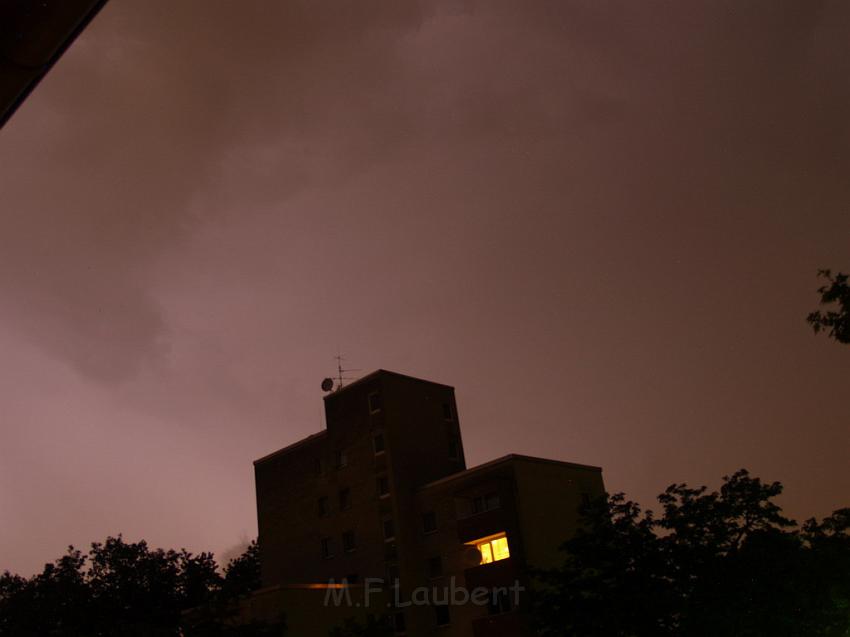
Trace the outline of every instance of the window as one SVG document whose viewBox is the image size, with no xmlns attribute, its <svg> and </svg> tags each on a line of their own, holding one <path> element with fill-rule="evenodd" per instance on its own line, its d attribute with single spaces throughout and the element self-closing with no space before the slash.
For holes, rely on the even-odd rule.
<svg viewBox="0 0 850 637">
<path fill-rule="evenodd" d="M 375 456 L 385 452 L 385 443 L 384 436 L 383 432 L 379 432 L 373 435 L 373 444 Z"/>
<path fill-rule="evenodd" d="M 370 413 L 375 413 L 381 411 L 382 406 L 381 397 L 379 393 L 375 392 L 376 393 L 371 393 L 368 397 L 368 404 Z"/>
<path fill-rule="evenodd" d="M 453 433 L 448 436 L 448 457 L 453 460 L 458 460 L 460 456 L 458 437 Z"/>
<path fill-rule="evenodd" d="M 376 478 L 376 482 L 377 492 L 380 497 L 384 497 L 390 495 L 390 489 L 389 480 L 386 475 L 381 475 Z"/>
<path fill-rule="evenodd" d="M 394 588 L 398 586 L 399 580 L 399 568 L 397 564 L 387 564 L 387 580 L 389 588 Z"/>
<path fill-rule="evenodd" d="M 496 509 L 500 507 L 500 496 L 496 493 L 492 493 L 482 496 L 478 496 L 473 499 L 473 505 L 472 507 L 473 513 L 480 513 L 491 510 Z"/>
<path fill-rule="evenodd" d="M 393 622 L 392 626 L 396 634 L 401 634 L 406 632 L 406 627 L 404 613 L 402 612 L 398 612 L 393 615 Z"/>
<path fill-rule="evenodd" d="M 359 575 L 356 573 L 352 573 L 345 576 L 344 581 L 345 584 L 350 585 L 357 584 L 359 580 Z"/>
<path fill-rule="evenodd" d="M 488 610 L 490 615 L 494 615 L 509 612 L 511 609 L 511 600 L 507 588 L 503 587 L 494 588 L 488 603 Z"/>
<path fill-rule="evenodd" d="M 323 463 L 321 458 L 316 458 L 314 461 L 314 471 L 316 475 L 322 475 L 324 471 Z"/>
<path fill-rule="evenodd" d="M 435 512 L 431 511 L 423 514 L 423 529 L 424 533 L 431 533 L 437 531 L 437 523 L 436 516 Z"/>
<path fill-rule="evenodd" d="M 436 556 L 428 559 L 427 563 L 427 567 L 428 577 L 433 578 L 439 577 L 443 575 L 441 556 Z"/>
<path fill-rule="evenodd" d="M 344 552 L 348 553 L 353 552 L 356 548 L 356 541 L 355 534 L 353 530 L 349 530 L 344 532 L 342 537 L 343 547 Z"/>
<path fill-rule="evenodd" d="M 342 450 L 338 450 L 335 454 L 335 467 L 339 469 L 344 467 L 348 464 L 346 452 Z"/>
<path fill-rule="evenodd" d="M 339 507 L 341 511 L 347 510 L 351 508 L 351 498 L 350 489 L 344 488 L 339 491 Z"/>
<path fill-rule="evenodd" d="M 331 538 L 322 538 L 321 543 L 321 551 L 323 559 L 328 559 L 334 557 L 333 550 L 333 544 Z"/>
<path fill-rule="evenodd" d="M 393 520 L 390 518 L 388 518 L 383 521 L 383 533 L 385 541 L 390 541 L 395 539 L 394 524 Z"/>
<path fill-rule="evenodd" d="M 506 559 L 510 557 L 508 541 L 505 533 L 500 533 L 495 535 L 483 538 L 467 544 L 474 545 L 480 554 L 480 564 L 486 564 Z"/>
<path fill-rule="evenodd" d="M 449 421 L 453 420 L 453 414 L 451 404 L 447 402 L 448 403 L 443 403 L 442 407 L 443 411 L 443 416 L 445 420 Z"/>
<path fill-rule="evenodd" d="M 434 605 L 436 621 L 437 626 L 447 626 L 450 622 L 449 608 L 446 604 Z"/>
<path fill-rule="evenodd" d="M 318 515 L 321 517 L 326 517 L 330 514 L 329 508 L 328 497 L 320 497 L 318 500 Z"/>
</svg>

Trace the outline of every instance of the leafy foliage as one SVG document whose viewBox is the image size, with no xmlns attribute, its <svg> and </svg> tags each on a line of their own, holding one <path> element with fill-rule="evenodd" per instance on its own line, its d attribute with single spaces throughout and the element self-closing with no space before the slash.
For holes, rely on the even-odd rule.
<svg viewBox="0 0 850 637">
<path fill-rule="evenodd" d="M 801 529 L 784 515 L 773 500 L 783 489 L 777 482 L 766 484 L 742 470 L 724 478 L 720 492 L 673 483 L 658 498 L 664 514 L 658 519 L 620 494 L 599 499 L 584 508 L 585 527 L 563 546 L 568 557 L 562 567 L 538 573 L 540 584 L 535 611 L 541 635 L 584 637 L 656 637 L 790 636 L 850 637 L 850 509 L 839 510 L 823 521 L 809 520 Z"/>
<path fill-rule="evenodd" d="M 848 275 L 839 272 L 834 275 L 828 268 L 818 271 L 818 276 L 826 279 L 829 283 L 818 288 L 818 292 L 821 296 L 820 303 L 824 305 L 837 304 L 836 308 L 824 312 L 816 311 L 809 314 L 807 319 L 816 333 L 823 331 L 827 332 L 828 336 L 843 344 L 850 343 L 850 285 L 848 285 Z"/>
<path fill-rule="evenodd" d="M 120 537 L 108 537 L 103 543 L 93 543 L 87 555 L 71 546 L 65 555 L 45 566 L 42 572 L 28 579 L 6 572 L 0 575 L 0 637 L 17 637 L 39 635 L 85 637 L 91 636 L 154 637 L 179 635 L 182 628 L 185 635 L 259 635 L 258 626 L 234 629 L 227 620 L 227 610 L 242 595 L 258 587 L 258 556 L 255 542 L 241 557 L 231 561 L 222 576 L 211 553 L 192 554 L 186 551 L 152 549 L 143 541 L 129 544 Z M 185 611 L 191 609 L 205 619 L 197 626 L 187 624 Z"/>
</svg>

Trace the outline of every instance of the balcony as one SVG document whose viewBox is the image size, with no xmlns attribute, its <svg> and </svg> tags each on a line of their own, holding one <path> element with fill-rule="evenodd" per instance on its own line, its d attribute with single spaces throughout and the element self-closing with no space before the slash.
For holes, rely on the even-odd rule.
<svg viewBox="0 0 850 637">
<path fill-rule="evenodd" d="M 512 526 L 513 516 L 509 514 L 508 510 L 504 508 L 495 509 L 471 515 L 457 520 L 457 531 L 459 540 L 465 544 L 485 536 L 492 535 L 501 531 L 509 531 Z"/>
<path fill-rule="evenodd" d="M 520 571 L 514 559 L 509 558 L 498 561 L 480 565 L 469 568 L 464 571 L 466 586 L 470 589 L 478 587 L 492 588 L 497 587 L 507 587 L 512 585 L 520 578 Z"/>
</svg>

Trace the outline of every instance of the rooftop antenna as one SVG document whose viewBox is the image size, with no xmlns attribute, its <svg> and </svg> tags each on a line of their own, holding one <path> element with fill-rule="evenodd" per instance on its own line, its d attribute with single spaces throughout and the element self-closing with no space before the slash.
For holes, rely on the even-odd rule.
<svg viewBox="0 0 850 637">
<path fill-rule="evenodd" d="M 345 381 L 352 379 L 344 375 L 348 372 L 362 371 L 359 369 L 349 369 L 343 368 L 343 362 L 345 359 L 338 350 L 338 354 L 334 357 L 337 361 L 337 370 L 336 387 L 334 387 L 334 379 L 329 377 L 323 380 L 321 386 L 322 390 L 326 392 L 337 391 L 343 387 Z"/>
</svg>

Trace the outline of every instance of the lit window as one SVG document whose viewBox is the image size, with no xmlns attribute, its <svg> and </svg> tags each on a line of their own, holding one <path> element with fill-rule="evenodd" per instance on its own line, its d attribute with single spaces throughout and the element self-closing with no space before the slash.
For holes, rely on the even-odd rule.
<svg viewBox="0 0 850 637">
<path fill-rule="evenodd" d="M 507 538 L 504 535 L 503 537 L 497 538 L 491 541 L 493 556 L 493 561 L 499 561 L 510 557 L 510 555 Z"/>
<path fill-rule="evenodd" d="M 508 541 L 505 533 L 501 533 L 496 535 L 486 537 L 467 544 L 474 545 L 480 554 L 480 564 L 486 564 L 506 559 L 510 557 Z"/>
</svg>

